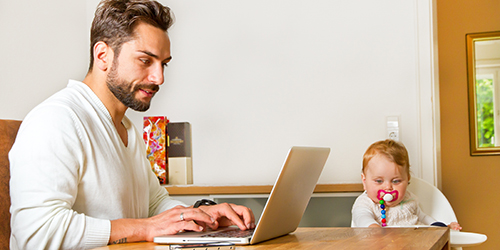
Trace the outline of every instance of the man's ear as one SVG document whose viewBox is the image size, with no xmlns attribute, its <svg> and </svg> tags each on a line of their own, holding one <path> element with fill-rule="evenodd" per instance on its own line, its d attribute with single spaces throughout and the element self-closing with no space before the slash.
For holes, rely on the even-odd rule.
<svg viewBox="0 0 500 250">
<path fill-rule="evenodd" d="M 100 41 L 95 44 L 93 49 L 94 51 L 94 64 L 96 68 L 102 71 L 106 71 L 111 67 L 114 53 L 113 52 L 113 51 L 109 45 L 104 42 Z"/>
</svg>

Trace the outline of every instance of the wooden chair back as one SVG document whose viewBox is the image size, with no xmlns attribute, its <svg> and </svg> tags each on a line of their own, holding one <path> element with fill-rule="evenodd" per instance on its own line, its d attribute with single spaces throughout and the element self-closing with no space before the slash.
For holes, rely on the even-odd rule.
<svg viewBox="0 0 500 250">
<path fill-rule="evenodd" d="M 11 202 L 10 201 L 9 185 L 10 177 L 10 171 L 8 154 L 15 140 L 21 121 L 15 120 L 4 120 L 0 119 L 0 249 L 9 249 L 10 235 L 10 213 L 9 211 Z"/>
</svg>

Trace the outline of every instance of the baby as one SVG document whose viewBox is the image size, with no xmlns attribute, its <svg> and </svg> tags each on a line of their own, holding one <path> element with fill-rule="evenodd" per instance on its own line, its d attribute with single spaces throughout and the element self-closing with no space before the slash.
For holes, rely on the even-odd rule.
<svg viewBox="0 0 500 250">
<path fill-rule="evenodd" d="M 367 150 L 364 155 L 362 172 L 361 176 L 365 192 L 359 196 L 353 204 L 352 213 L 353 224 L 358 227 L 374 227 L 397 226 L 426 225 L 430 225 L 436 222 L 436 220 L 422 212 L 418 203 L 411 192 L 407 191 L 407 187 L 411 177 L 408 153 L 404 145 L 393 140 L 386 140 L 373 143 Z M 447 226 L 454 230 L 460 230 L 462 229 L 456 221 Z"/>
</svg>

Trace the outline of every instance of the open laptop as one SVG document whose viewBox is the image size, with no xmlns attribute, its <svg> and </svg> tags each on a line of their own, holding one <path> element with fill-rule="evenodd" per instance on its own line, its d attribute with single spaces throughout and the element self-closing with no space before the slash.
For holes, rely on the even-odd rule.
<svg viewBox="0 0 500 250">
<path fill-rule="evenodd" d="M 290 233 L 296 230 L 307 206 L 330 152 L 330 148 L 310 147 L 299 147 L 295 146 L 290 149 L 265 206 L 259 221 L 254 230 L 250 230 L 242 231 L 234 227 L 229 227 L 214 231 L 200 232 L 188 232 L 171 235 L 158 236 L 154 238 L 154 242 L 164 244 L 215 242 L 225 241 L 241 245 L 254 244 Z"/>
</svg>

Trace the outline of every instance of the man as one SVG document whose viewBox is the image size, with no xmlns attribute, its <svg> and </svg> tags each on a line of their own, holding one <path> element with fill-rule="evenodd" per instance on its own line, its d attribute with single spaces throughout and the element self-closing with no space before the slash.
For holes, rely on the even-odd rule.
<svg viewBox="0 0 500 250">
<path fill-rule="evenodd" d="M 9 156 L 11 168 L 11 249 L 86 249 L 116 243 L 142 241 L 152 241 L 155 235 L 172 234 L 185 230 L 199 231 L 220 226 L 235 225 L 244 230 L 254 227 L 254 218 L 250 209 L 232 204 L 223 204 L 193 208 L 171 199 L 165 189 L 161 187 L 145 156 L 145 146 L 140 134 L 124 114 L 128 108 L 140 111 L 147 110 L 153 97 L 163 82 L 163 69 L 171 59 L 169 38 L 166 32 L 173 22 L 169 9 L 154 1 L 142 0 L 104 0 L 97 8 L 91 30 L 91 58 L 89 71 L 83 82 L 70 80 L 68 86 L 39 105 L 28 114 L 24 120 Z"/>
</svg>

